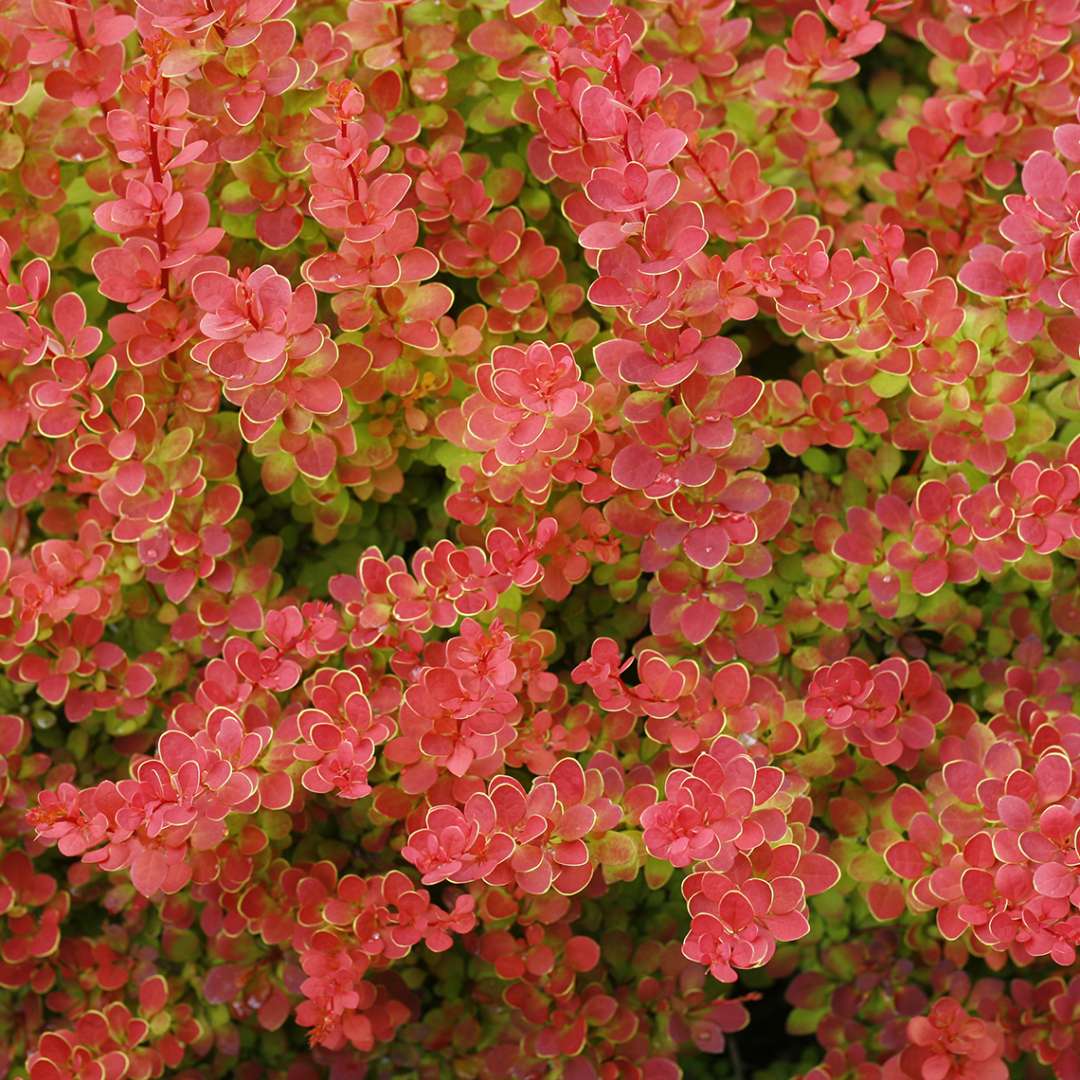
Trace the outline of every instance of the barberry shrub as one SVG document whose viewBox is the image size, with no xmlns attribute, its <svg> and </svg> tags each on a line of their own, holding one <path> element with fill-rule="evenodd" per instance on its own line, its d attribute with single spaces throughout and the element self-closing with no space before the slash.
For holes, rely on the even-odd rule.
<svg viewBox="0 0 1080 1080">
<path fill-rule="evenodd" d="M 0 1074 L 31 1080 L 474 1078 L 481 1080 L 1003 1080 L 1080 1079 L 1080 0 L 9 0 L 0 21 Z"/>
</svg>

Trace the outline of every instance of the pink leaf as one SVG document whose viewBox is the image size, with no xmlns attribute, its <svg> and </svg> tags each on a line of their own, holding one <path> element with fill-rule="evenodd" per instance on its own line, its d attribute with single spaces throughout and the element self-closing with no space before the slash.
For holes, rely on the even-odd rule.
<svg viewBox="0 0 1080 1080">
<path fill-rule="evenodd" d="M 660 460 L 653 451 L 639 443 L 635 443 L 623 448 L 616 456 L 612 465 L 612 478 L 621 486 L 636 490 L 640 490 L 647 487 L 658 477 L 661 467 Z"/>
<path fill-rule="evenodd" d="M 718 524 L 715 524 L 692 530 L 683 542 L 683 547 L 688 557 L 701 567 L 709 569 L 720 565 L 726 557 L 730 549 L 730 540 L 724 527 Z"/>
<path fill-rule="evenodd" d="M 960 270 L 956 278 L 969 290 L 981 296 L 994 297 L 1007 296 L 1013 289 L 999 266 L 985 259 L 976 259 L 966 263 Z"/>
<path fill-rule="evenodd" d="M 1021 177 L 1024 188 L 1028 195 L 1040 200 L 1059 200 L 1063 197 L 1068 174 L 1066 168 L 1055 156 L 1044 150 L 1040 150 L 1033 153 L 1023 167 Z"/>
</svg>

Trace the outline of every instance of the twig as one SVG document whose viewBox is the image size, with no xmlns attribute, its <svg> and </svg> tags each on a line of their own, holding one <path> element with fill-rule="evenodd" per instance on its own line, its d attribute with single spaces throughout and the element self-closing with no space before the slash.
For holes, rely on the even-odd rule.
<svg viewBox="0 0 1080 1080">
<path fill-rule="evenodd" d="M 744 1071 L 736 1040 L 733 1035 L 729 1035 L 728 1040 L 729 1054 L 730 1056 L 735 1080 L 744 1080 Z"/>
</svg>

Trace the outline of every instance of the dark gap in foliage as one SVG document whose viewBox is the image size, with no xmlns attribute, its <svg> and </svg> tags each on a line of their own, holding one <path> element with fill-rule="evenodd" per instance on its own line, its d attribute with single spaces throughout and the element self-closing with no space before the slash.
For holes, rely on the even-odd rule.
<svg viewBox="0 0 1080 1080">
<path fill-rule="evenodd" d="M 750 374 L 763 380 L 796 379 L 794 368 L 803 358 L 803 353 L 792 343 L 766 339 L 763 346 L 751 352 L 744 360 L 739 370 L 739 374 Z"/>
<path fill-rule="evenodd" d="M 448 286 L 453 294 L 453 300 L 447 315 L 456 320 L 468 308 L 480 302 L 477 279 L 464 278 L 445 272 L 440 272 L 434 276 L 433 281 Z"/>
<path fill-rule="evenodd" d="M 596 637 L 609 636 L 618 642 L 625 656 L 629 656 L 635 644 L 650 633 L 647 615 L 634 604 L 619 603 L 606 586 L 597 583 L 591 576 L 574 587 L 564 600 L 547 602 L 544 626 L 555 634 L 558 640 L 556 659 L 548 668 L 553 671 L 566 672 L 588 657 L 592 642 Z M 639 595 L 646 589 L 643 584 L 639 589 Z"/>
<path fill-rule="evenodd" d="M 771 1067 L 775 1069 L 781 1061 L 790 1061 L 793 1067 L 803 1059 L 806 1051 L 812 1051 L 818 1044 L 812 1036 L 796 1036 L 789 1033 L 786 1026 L 791 1007 L 785 997 L 788 986 L 787 981 L 774 983 L 757 992 L 761 995 L 759 999 L 748 1004 L 751 1020 L 748 1027 L 734 1036 L 745 1077 L 753 1074 L 755 1070 Z"/>
</svg>

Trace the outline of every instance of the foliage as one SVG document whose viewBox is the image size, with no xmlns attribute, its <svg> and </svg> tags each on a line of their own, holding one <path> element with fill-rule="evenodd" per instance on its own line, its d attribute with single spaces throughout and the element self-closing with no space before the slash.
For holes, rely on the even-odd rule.
<svg viewBox="0 0 1080 1080">
<path fill-rule="evenodd" d="M 791 1080 L 1080 1080 L 1080 39 L 1080 0 L 332 0 L 10 0 L 0 14 L 0 1072 L 33 1080 L 468 1078 L 663 1080 L 702 1076 Z"/>
</svg>

